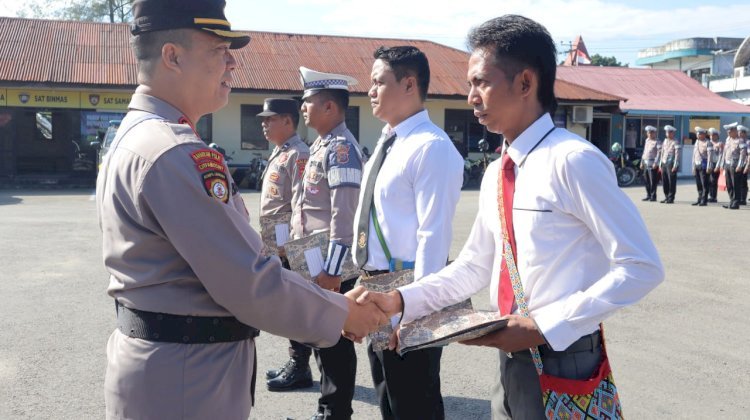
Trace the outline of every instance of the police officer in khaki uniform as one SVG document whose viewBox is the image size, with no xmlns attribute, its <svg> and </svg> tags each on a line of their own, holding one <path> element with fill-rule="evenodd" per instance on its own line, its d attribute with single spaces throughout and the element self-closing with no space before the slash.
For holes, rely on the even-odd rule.
<svg viewBox="0 0 750 420">
<path fill-rule="evenodd" d="M 717 203 L 718 180 L 720 175 L 721 169 L 719 165 L 719 162 L 723 153 L 723 149 L 724 145 L 719 138 L 719 131 L 712 127 L 708 129 L 708 133 L 712 147 L 711 149 L 708 172 L 709 174 L 709 182 L 708 203 Z"/>
<path fill-rule="evenodd" d="M 644 170 L 645 184 L 647 195 L 642 201 L 656 201 L 658 178 L 658 155 L 661 145 L 661 141 L 657 137 L 657 129 L 649 124 L 645 129 L 647 136 L 644 145 L 644 149 L 641 160 L 640 168 Z"/>
<path fill-rule="evenodd" d="M 316 130 L 319 135 L 310 148 L 310 157 L 306 165 L 303 182 L 303 192 L 293 206 L 292 225 L 292 238 L 300 238 L 315 233 L 329 231 L 330 243 L 323 271 L 314 279 L 322 288 L 347 293 L 354 285 L 356 278 L 342 280 L 341 275 L 344 262 L 349 256 L 353 235 L 352 227 L 358 201 L 362 174 L 362 155 L 356 140 L 345 124 L 345 114 L 349 100 L 348 86 L 358 82 L 349 76 L 314 71 L 300 66 L 301 79 L 304 87 L 303 102 L 301 109 L 306 126 Z M 350 419 L 353 412 L 351 406 L 354 390 L 356 370 L 356 354 L 351 341 L 342 338 L 334 347 L 314 351 L 321 374 L 321 396 L 313 419 Z"/>
<path fill-rule="evenodd" d="M 696 206 L 706 206 L 708 200 L 709 182 L 708 178 L 711 171 L 709 164 L 710 157 L 713 153 L 713 145 L 707 138 L 705 129 L 701 127 L 695 127 L 695 131 L 697 135 L 697 139 L 694 146 L 692 159 L 693 163 L 692 173 L 695 177 L 698 194 L 698 199 L 691 205 Z"/>
<path fill-rule="evenodd" d="M 744 146 L 746 153 L 745 164 L 741 173 L 740 182 L 741 191 L 739 199 L 739 205 L 742 206 L 747 205 L 748 183 L 748 172 L 750 172 L 750 145 L 748 139 L 748 128 L 742 125 L 738 125 L 738 134 L 741 142 Z"/>
<path fill-rule="evenodd" d="M 306 163 L 309 157 L 309 147 L 301 140 L 296 131 L 299 123 L 299 104 L 295 99 L 277 98 L 269 98 L 264 101 L 263 111 L 256 115 L 262 118 L 262 125 L 264 136 L 274 147 L 263 175 L 260 204 L 260 216 L 284 213 L 292 213 L 292 203 L 302 190 L 302 177 Z M 272 391 L 281 391 L 311 387 L 313 383 L 309 363 L 312 352 L 311 348 L 294 340 L 290 340 L 289 352 L 290 358 L 281 368 L 266 371 L 267 388 Z M 284 255 L 282 246 L 279 253 L 284 268 L 290 268 Z"/>
<path fill-rule="evenodd" d="M 733 209 L 738 209 L 740 200 L 741 189 L 740 188 L 741 179 L 740 175 L 744 170 L 745 159 L 747 158 L 747 153 L 745 145 L 738 136 L 738 123 L 734 122 L 723 127 L 727 130 L 728 136 L 725 141 L 724 152 L 720 164 L 724 170 L 727 190 L 730 200 L 729 205 L 723 205 L 724 208 Z"/>
<path fill-rule="evenodd" d="M 660 160 L 661 178 L 665 198 L 661 203 L 673 204 L 675 199 L 676 189 L 677 173 L 679 165 L 681 152 L 681 145 L 675 137 L 676 128 L 670 125 L 666 125 L 664 129 L 666 136 L 662 143 L 659 154 Z"/>
<path fill-rule="evenodd" d="M 224 0 L 136 0 L 133 5 L 132 44 L 138 64 L 138 86 L 112 146 L 104 160 L 97 180 L 96 203 L 103 240 L 103 260 L 110 275 L 108 293 L 116 300 L 117 326 L 107 343 L 107 365 L 104 388 L 107 419 L 248 419 L 252 402 L 255 355 L 254 338 L 260 329 L 318 346 L 330 346 L 339 341 L 342 329 L 367 333 L 388 320 L 374 307 L 363 308 L 344 296 L 328 292 L 281 268 L 280 259 L 261 256 L 262 239 L 250 226 L 247 211 L 220 153 L 207 147 L 194 131 L 194 123 L 202 116 L 218 110 L 227 104 L 235 61 L 230 50 L 247 45 L 250 37 L 233 31 L 224 16 Z"/>
</svg>

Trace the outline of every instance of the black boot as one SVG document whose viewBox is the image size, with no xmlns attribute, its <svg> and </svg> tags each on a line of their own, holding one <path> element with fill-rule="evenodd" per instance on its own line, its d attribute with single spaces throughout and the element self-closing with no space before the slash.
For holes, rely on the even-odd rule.
<svg viewBox="0 0 750 420">
<path fill-rule="evenodd" d="M 274 378 L 267 381 L 267 388 L 269 391 L 280 392 L 296 389 L 313 387 L 312 374 L 308 363 L 304 363 L 304 364 L 295 359 L 291 359 L 280 374 Z"/>
<path fill-rule="evenodd" d="M 294 359 L 290 357 L 284 365 L 277 369 L 273 369 L 269 370 L 266 371 L 266 379 L 269 380 L 275 378 L 281 374 L 284 371 L 292 364 L 294 363 Z"/>
</svg>

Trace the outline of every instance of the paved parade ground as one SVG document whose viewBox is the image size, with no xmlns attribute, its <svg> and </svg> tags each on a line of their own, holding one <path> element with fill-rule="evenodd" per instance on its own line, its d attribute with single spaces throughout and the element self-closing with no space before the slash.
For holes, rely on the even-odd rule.
<svg viewBox="0 0 750 420">
<path fill-rule="evenodd" d="M 642 186 L 625 189 L 644 217 L 663 260 L 667 274 L 665 282 L 640 303 L 617 313 L 605 323 L 609 354 L 626 416 L 633 419 L 694 418 L 748 418 L 750 402 L 743 394 L 750 388 L 750 371 L 746 350 L 750 348 L 750 208 L 729 211 L 714 203 L 705 208 L 689 206 L 696 196 L 694 184 L 686 180 L 679 185 L 675 205 L 639 201 L 644 194 Z M 0 419 L 100 419 L 104 418 L 103 384 L 106 342 L 115 325 L 113 300 L 106 295 L 107 278 L 101 258 L 101 239 L 91 190 L 48 191 L 0 190 Z M 444 350 L 442 367 L 442 387 L 447 419 L 489 419 L 489 395 L 496 367 L 497 351 L 454 344 Z M 285 362 L 288 340 L 263 333 L 257 341 L 259 378 L 253 419 L 306 419 L 315 412 L 318 394 L 317 369 L 313 366 L 315 388 L 289 393 L 266 392 L 262 373 Z M 360 345 L 353 419 L 379 419 L 364 345 Z M 469 233 L 477 206 L 478 191 L 463 191 L 454 223 L 453 259 Z M 253 223 L 257 229 L 258 192 L 244 192 Z M 486 308 L 489 302 L 486 290 L 475 297 L 475 307 Z M 727 201 L 726 192 L 720 192 L 720 200 Z"/>
</svg>

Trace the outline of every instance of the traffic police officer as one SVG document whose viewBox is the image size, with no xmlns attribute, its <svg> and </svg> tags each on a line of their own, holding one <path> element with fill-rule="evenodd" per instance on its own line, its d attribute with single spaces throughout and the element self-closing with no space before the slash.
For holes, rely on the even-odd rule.
<svg viewBox="0 0 750 420">
<path fill-rule="evenodd" d="M 264 136 L 274 147 L 263 175 L 260 203 L 260 216 L 292 212 L 292 204 L 302 191 L 302 177 L 306 163 L 309 157 L 309 147 L 301 140 L 296 131 L 299 123 L 299 105 L 296 100 L 283 98 L 269 98 L 264 101 L 263 111 L 256 115 L 262 118 L 262 125 Z M 290 358 L 282 368 L 266 371 L 267 389 L 275 391 L 312 387 L 312 377 L 309 365 L 309 360 L 312 352 L 311 348 L 294 340 L 290 340 L 289 354 Z M 282 251 L 283 246 L 279 252 L 284 268 L 290 268 Z"/>
<path fill-rule="evenodd" d="M 740 176 L 744 169 L 745 160 L 747 156 L 746 146 L 738 136 L 738 123 L 734 122 L 723 127 L 727 130 L 728 136 L 725 142 L 724 151 L 720 164 L 724 169 L 727 191 L 729 195 L 730 201 L 728 205 L 723 205 L 724 208 L 733 209 L 738 209 L 740 200 L 741 189 L 740 188 L 741 177 Z"/>
<path fill-rule="evenodd" d="M 708 179 L 709 175 L 712 171 L 709 166 L 710 155 L 713 154 L 713 146 L 706 136 L 706 129 L 696 126 L 695 130 L 697 137 L 692 156 L 693 164 L 692 172 L 695 177 L 698 194 L 698 199 L 691 205 L 696 206 L 707 206 L 709 185 Z"/>
<path fill-rule="evenodd" d="M 294 273 L 282 269 L 279 259 L 262 256 L 262 238 L 250 227 L 248 213 L 221 155 L 204 144 L 192 128 L 201 116 L 217 111 L 227 103 L 236 62 L 230 51 L 247 45 L 250 37 L 232 30 L 224 15 L 224 0 L 137 0 L 133 3 L 132 44 L 137 59 L 139 84 L 97 179 L 96 204 L 103 237 L 103 260 L 110 275 L 108 293 L 116 300 L 117 328 L 109 337 L 104 388 L 106 418 L 191 419 L 247 419 L 251 410 L 257 328 L 318 346 L 331 346 L 341 338 L 341 330 L 358 330 L 360 337 L 387 320 L 375 307 L 362 309 L 346 297 L 319 289 Z"/>
<path fill-rule="evenodd" d="M 721 141 L 719 137 L 719 131 L 712 127 L 708 129 L 708 135 L 710 136 L 711 148 L 708 171 L 709 175 L 709 183 L 708 202 L 716 203 L 717 201 L 718 181 L 721 171 L 719 164 L 723 151 L 724 144 Z"/>
<path fill-rule="evenodd" d="M 677 171 L 679 166 L 681 146 L 679 142 L 675 138 L 676 128 L 670 125 L 663 127 L 667 137 L 663 140 L 659 155 L 660 157 L 660 167 L 662 175 L 663 190 L 666 198 L 660 202 L 664 203 L 671 204 L 674 202 L 676 191 Z"/>
<path fill-rule="evenodd" d="M 746 152 L 745 164 L 740 175 L 740 183 L 741 191 L 739 199 L 739 205 L 742 206 L 747 204 L 748 183 L 748 173 L 750 170 L 750 146 L 748 138 L 748 128 L 742 125 L 738 125 L 738 133 L 741 143 L 744 144 Z"/>
<path fill-rule="evenodd" d="M 644 145 L 644 150 L 642 155 L 640 167 L 644 170 L 645 184 L 647 195 L 642 201 L 656 201 L 656 193 L 658 182 L 658 155 L 661 145 L 661 141 L 657 137 L 657 129 L 651 125 L 647 125 L 645 129 L 647 136 Z"/>
<path fill-rule="evenodd" d="M 349 76 L 316 71 L 300 66 L 301 80 L 304 87 L 302 112 L 306 126 L 316 130 L 319 135 L 310 148 L 310 157 L 305 168 L 302 194 L 293 206 L 292 225 L 292 238 L 301 238 L 314 233 L 328 231 L 331 240 L 323 270 L 314 280 L 324 289 L 346 292 L 354 286 L 355 279 L 341 279 L 342 266 L 349 255 L 353 234 L 352 227 L 358 199 L 362 174 L 362 156 L 358 143 L 345 124 L 345 114 L 349 100 L 348 86 L 358 82 Z M 329 349 L 314 350 L 321 375 L 321 395 L 314 418 L 327 419 L 349 419 L 352 414 L 351 404 L 354 393 L 356 369 L 356 354 L 351 341 L 342 338 L 337 345 Z"/>
</svg>

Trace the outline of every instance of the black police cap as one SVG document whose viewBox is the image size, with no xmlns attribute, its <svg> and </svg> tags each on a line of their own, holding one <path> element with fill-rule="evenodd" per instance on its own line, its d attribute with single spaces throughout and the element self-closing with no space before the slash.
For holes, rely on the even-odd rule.
<svg viewBox="0 0 750 420">
<path fill-rule="evenodd" d="M 297 101 L 293 99 L 273 98 L 267 98 L 264 102 L 263 112 L 256 115 L 260 117 L 265 117 L 280 114 L 285 114 L 298 115 L 299 111 L 299 105 Z"/>
<path fill-rule="evenodd" d="M 226 2 L 222 0 L 136 0 L 132 7 L 134 19 L 131 25 L 131 34 L 136 35 L 148 32 L 176 29 L 191 28 L 209 32 L 230 42 L 230 48 L 235 49 L 243 47 L 249 43 L 250 39 L 248 35 L 231 30 L 231 25 L 226 19 L 224 12 Z"/>
</svg>

